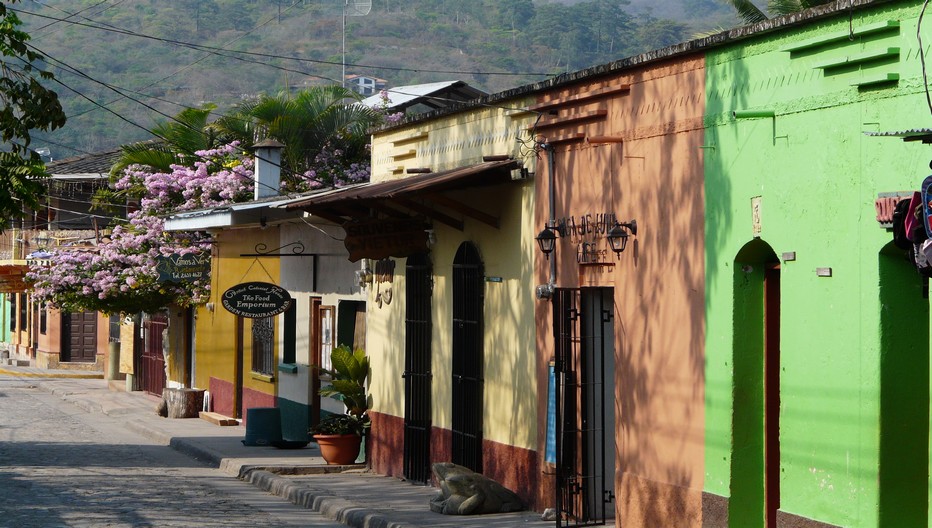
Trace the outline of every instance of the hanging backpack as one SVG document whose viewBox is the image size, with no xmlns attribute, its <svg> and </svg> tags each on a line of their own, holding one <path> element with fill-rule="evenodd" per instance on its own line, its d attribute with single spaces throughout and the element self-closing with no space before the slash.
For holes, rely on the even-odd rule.
<svg viewBox="0 0 932 528">
<path fill-rule="evenodd" d="M 917 191 L 911 196 L 908 214 L 905 219 L 905 228 L 907 237 L 914 243 L 921 243 L 928 238 L 925 229 L 923 219 L 924 219 L 921 193 Z"/>
<path fill-rule="evenodd" d="M 932 215 L 932 204 L 930 204 L 930 200 L 932 200 L 932 175 L 925 177 L 922 183 L 921 188 L 922 216 L 921 215 L 922 222 L 927 238 L 932 238 Z"/>
<path fill-rule="evenodd" d="M 911 248 L 913 243 L 909 235 L 909 231 L 907 227 L 908 220 L 911 215 L 910 207 L 911 199 L 907 198 L 898 201 L 895 206 L 892 216 L 892 227 L 894 244 L 901 249 L 907 250 Z"/>
</svg>

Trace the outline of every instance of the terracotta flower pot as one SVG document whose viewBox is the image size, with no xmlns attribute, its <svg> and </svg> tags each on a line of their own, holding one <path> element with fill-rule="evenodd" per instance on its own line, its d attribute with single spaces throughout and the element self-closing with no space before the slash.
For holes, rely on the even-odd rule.
<svg viewBox="0 0 932 528">
<path fill-rule="evenodd" d="M 337 465 L 347 465 L 355 463 L 360 451 L 361 440 L 361 436 L 354 434 L 346 435 L 312 435 L 319 446 L 322 456 L 328 464 Z"/>
</svg>

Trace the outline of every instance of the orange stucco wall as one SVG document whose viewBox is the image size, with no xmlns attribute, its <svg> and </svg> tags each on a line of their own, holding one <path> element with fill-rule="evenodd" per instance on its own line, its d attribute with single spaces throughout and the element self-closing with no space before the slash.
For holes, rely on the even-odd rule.
<svg viewBox="0 0 932 528">
<path fill-rule="evenodd" d="M 704 415 L 704 324 L 703 156 L 704 62 L 697 58 L 660 63 L 621 76 L 600 78 L 542 95 L 538 103 L 557 102 L 544 117 L 538 134 L 553 144 L 555 219 L 614 212 L 620 221 L 637 220 L 638 236 L 630 237 L 627 250 L 617 260 L 600 234 L 560 238 L 554 256 L 557 288 L 614 287 L 614 312 L 616 460 L 615 467 L 616 515 L 622 524 L 633 526 L 700 526 L 702 514 Z M 547 365 L 554 352 L 551 304 L 543 301 L 537 304 L 538 379 L 541 397 L 546 397 Z M 535 215 L 539 227 L 549 220 L 550 196 L 548 152 L 542 151 L 538 162 Z M 605 251 L 604 265 L 579 265 L 576 258 L 580 241 Z M 550 262 L 537 252 L 536 272 L 540 283 L 547 283 Z M 627 85 L 631 90 L 606 96 L 579 97 Z M 541 427 L 538 450 L 543 457 L 545 437 Z M 546 420 L 544 403 L 537 414 L 541 424 Z M 552 488 L 542 486 L 542 494 L 552 493 Z"/>
</svg>

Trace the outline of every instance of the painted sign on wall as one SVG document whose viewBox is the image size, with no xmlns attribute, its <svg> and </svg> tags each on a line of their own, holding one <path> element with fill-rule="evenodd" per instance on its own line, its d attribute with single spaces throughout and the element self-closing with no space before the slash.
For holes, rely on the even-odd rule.
<svg viewBox="0 0 932 528">
<path fill-rule="evenodd" d="M 293 301 L 288 292 L 279 286 L 270 283 L 260 282 L 249 282 L 239 284 L 230 288 L 223 293 L 221 302 L 225 309 L 238 316 L 249 318 L 267 318 L 282 313 L 290 307 Z"/>
</svg>

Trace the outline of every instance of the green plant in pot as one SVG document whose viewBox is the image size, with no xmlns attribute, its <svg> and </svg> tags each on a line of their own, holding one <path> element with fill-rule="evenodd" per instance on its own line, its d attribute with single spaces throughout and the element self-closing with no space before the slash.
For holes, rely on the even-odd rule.
<svg viewBox="0 0 932 528">
<path fill-rule="evenodd" d="M 332 369 L 321 369 L 322 373 L 331 376 L 330 384 L 320 389 L 320 395 L 327 396 L 341 401 L 347 409 L 345 414 L 332 415 L 310 429 L 311 434 L 320 447 L 322 456 L 330 464 L 352 464 L 358 456 L 362 437 L 369 427 L 370 421 L 367 413 L 369 408 L 370 400 L 366 387 L 369 371 L 369 361 L 364 351 L 360 349 L 354 351 L 344 344 L 331 351 Z"/>
</svg>

